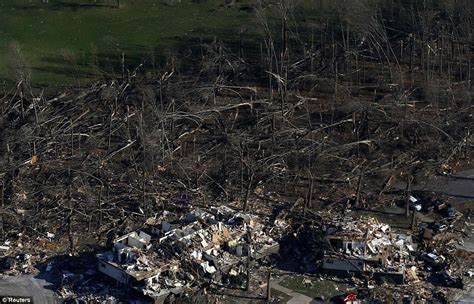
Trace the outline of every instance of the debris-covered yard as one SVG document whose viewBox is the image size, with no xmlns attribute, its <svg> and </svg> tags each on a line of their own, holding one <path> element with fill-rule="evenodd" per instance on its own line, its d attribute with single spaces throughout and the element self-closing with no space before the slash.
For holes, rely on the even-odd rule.
<svg viewBox="0 0 474 304">
<path fill-rule="evenodd" d="M 253 47 L 242 41 L 237 50 L 218 40 L 201 42 L 180 52 L 163 54 L 163 61 L 152 70 L 145 63 L 130 67 L 122 63 L 119 75 L 84 85 L 46 92 L 33 86 L 21 56 L 17 57 L 17 86 L 0 96 L 0 285 L 8 281 L 5 277 L 28 275 L 45 282 L 58 298 L 69 301 L 112 303 L 132 301 L 189 303 L 326 302 L 416 303 L 451 302 L 463 296 L 473 285 L 472 221 L 473 179 L 472 170 L 472 100 L 470 22 L 457 1 L 456 11 L 431 7 L 437 14 L 419 10 L 395 33 L 385 22 L 389 11 L 365 1 L 351 2 L 364 21 L 364 27 L 353 27 L 352 14 L 339 14 L 311 25 L 299 23 L 297 3 L 282 1 L 278 6 L 262 3 L 250 8 L 261 36 Z"/>
</svg>

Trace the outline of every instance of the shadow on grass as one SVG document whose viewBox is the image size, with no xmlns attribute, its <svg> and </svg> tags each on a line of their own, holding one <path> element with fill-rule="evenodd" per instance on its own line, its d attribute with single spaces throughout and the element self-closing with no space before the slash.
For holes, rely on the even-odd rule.
<svg viewBox="0 0 474 304">
<path fill-rule="evenodd" d="M 35 4 L 25 5 L 15 5 L 13 9 L 20 10 L 37 10 L 44 9 L 57 10 L 70 9 L 74 11 L 79 9 L 102 8 L 117 8 L 117 6 L 109 4 L 101 3 L 87 3 L 75 2 L 53 1 L 46 3 Z"/>
<path fill-rule="evenodd" d="M 63 274 L 68 273 L 74 274 L 74 276 L 84 276 L 87 271 L 95 269 L 96 262 L 94 261 L 95 257 L 95 253 L 91 252 L 87 252 L 76 256 L 60 255 L 53 256 L 35 266 L 39 271 L 35 278 L 38 279 L 45 280 L 48 284 L 45 288 L 56 292 L 64 285 Z"/>
<path fill-rule="evenodd" d="M 326 242 L 323 235 L 320 231 L 308 226 L 306 226 L 297 228 L 298 233 L 290 233 L 283 236 L 279 241 L 279 246 L 280 248 L 276 258 L 276 269 L 287 272 L 310 275 L 318 273 L 318 262 L 323 260 L 324 254 L 324 245 Z"/>
<path fill-rule="evenodd" d="M 120 303 L 126 303 L 132 299 L 141 299 L 126 288 L 118 288 L 116 282 L 97 272 L 97 263 L 96 254 L 101 251 L 96 248 L 94 250 L 78 254 L 75 256 L 70 256 L 66 254 L 53 256 L 36 266 L 39 272 L 34 278 L 43 280 L 48 283 L 44 288 L 58 293 L 64 286 L 76 292 L 83 290 L 88 290 L 94 294 L 100 295 L 104 288 L 108 290 L 114 290 L 113 294 Z M 63 303 L 68 303 L 66 298 Z M 77 302 L 68 302 L 72 304 Z"/>
<path fill-rule="evenodd" d="M 65 66 L 59 67 L 50 66 L 46 67 L 38 67 L 32 68 L 33 72 L 38 72 L 52 74 L 65 77 L 71 80 L 76 80 L 95 79 L 103 77 L 100 73 L 91 71 L 80 70 L 74 67 L 69 67 Z"/>
<path fill-rule="evenodd" d="M 58 2 L 53 2 L 51 8 L 57 10 L 66 9 L 70 9 L 75 10 L 83 8 L 98 8 L 102 7 L 103 8 L 117 8 L 117 6 L 115 5 L 96 3 L 84 3 L 78 2 L 80 3 L 73 2 L 73 3 L 61 1 L 56 1 Z"/>
<path fill-rule="evenodd" d="M 41 83 L 62 84 L 64 76 L 69 79 L 71 84 L 77 82 L 85 82 L 98 79 L 123 77 L 140 66 L 139 73 L 157 75 L 163 67 L 173 61 L 173 67 L 178 70 L 197 74 L 207 78 L 217 77 L 220 73 L 219 68 L 224 65 L 225 79 L 228 83 L 236 82 L 257 84 L 269 78 L 264 69 L 260 68 L 266 62 L 266 54 L 262 54 L 263 41 L 261 36 L 250 29 L 250 25 L 246 25 L 241 28 L 223 28 L 211 31 L 203 27 L 194 29 L 192 36 L 181 35 L 177 36 L 163 37 L 159 43 L 147 44 L 146 40 L 141 43 L 127 43 L 127 41 L 119 41 L 113 37 L 108 46 L 96 48 L 84 46 L 78 49 L 65 50 L 42 56 L 38 65 L 33 67 L 38 76 L 32 75 L 36 82 Z M 82 4 L 78 1 L 72 3 L 58 1 L 52 3 L 48 6 L 37 5 L 33 6 L 20 6 L 24 9 L 42 8 L 47 7 L 52 9 L 104 7 L 104 4 Z M 220 57 L 220 46 L 222 47 L 225 56 Z M 247 71 L 244 79 L 243 70 Z"/>
<path fill-rule="evenodd" d="M 215 72 L 217 72 L 218 63 L 218 47 L 213 38 L 189 37 L 191 38 L 173 37 L 170 41 L 170 46 L 120 43 L 120 48 L 111 48 L 99 50 L 65 50 L 55 55 L 48 55 L 41 58 L 42 66 L 32 68 L 39 72 L 51 74 L 58 76 L 66 76 L 72 79 L 81 78 L 88 78 L 121 77 L 129 71 L 133 71 L 140 66 L 140 72 L 155 72 L 165 65 L 171 56 L 175 56 L 179 69 L 186 70 L 200 68 L 203 57 L 209 57 L 207 62 L 213 62 Z M 226 58 L 221 61 L 225 64 L 233 62 L 247 68 L 254 68 L 256 80 L 261 78 L 254 64 L 246 63 L 239 58 L 240 44 L 232 40 L 237 37 L 230 31 L 224 31 L 221 35 L 228 38 L 222 42 Z M 245 57 L 253 59 L 261 55 L 256 43 L 247 42 L 245 50 Z M 240 73 L 232 72 L 235 76 Z M 228 71 L 233 70 L 229 67 Z"/>
</svg>

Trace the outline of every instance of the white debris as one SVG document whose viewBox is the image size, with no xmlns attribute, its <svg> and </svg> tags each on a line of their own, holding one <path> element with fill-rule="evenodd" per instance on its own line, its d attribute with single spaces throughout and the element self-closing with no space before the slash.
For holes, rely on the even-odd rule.
<svg viewBox="0 0 474 304">
<path fill-rule="evenodd" d="M 202 267 L 205 272 L 212 274 L 216 272 L 217 271 L 215 267 L 211 265 L 209 265 L 209 262 L 205 261 L 207 262 L 201 263 L 201 265 Z"/>
</svg>

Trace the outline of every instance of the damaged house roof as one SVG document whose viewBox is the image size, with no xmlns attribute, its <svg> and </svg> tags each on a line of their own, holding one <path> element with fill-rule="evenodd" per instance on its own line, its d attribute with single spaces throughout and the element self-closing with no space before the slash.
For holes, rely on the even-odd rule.
<svg viewBox="0 0 474 304">
<path fill-rule="evenodd" d="M 209 212 L 198 209 L 191 210 L 186 216 L 169 222 L 164 219 L 147 221 L 148 225 L 139 231 L 135 231 L 115 239 L 113 250 L 98 255 L 99 263 L 99 271 L 121 283 L 130 285 L 142 294 L 154 297 L 164 296 L 170 292 L 178 292 L 184 289 L 199 285 L 197 278 L 210 277 L 217 272 L 238 275 L 241 271 L 237 264 L 244 262 L 248 253 L 257 258 L 265 256 L 278 250 L 278 243 L 271 237 L 265 233 L 266 227 L 261 218 L 254 215 L 237 212 L 227 207 L 212 207 Z M 276 233 L 279 229 L 271 229 Z"/>
<path fill-rule="evenodd" d="M 329 250 L 327 250 L 323 264 L 323 269 L 328 271 L 371 272 L 375 273 L 380 272 L 392 273 L 393 272 L 404 273 L 406 265 L 410 263 L 413 259 L 413 253 L 416 247 L 410 235 L 393 231 L 389 225 L 379 223 L 375 218 L 348 218 L 338 219 L 332 222 L 327 223 L 325 227 L 326 239 L 329 246 Z"/>
</svg>

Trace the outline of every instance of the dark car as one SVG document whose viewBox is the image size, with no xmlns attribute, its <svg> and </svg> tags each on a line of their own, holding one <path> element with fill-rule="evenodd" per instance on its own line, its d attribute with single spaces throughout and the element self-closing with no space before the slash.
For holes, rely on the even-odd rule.
<svg viewBox="0 0 474 304">
<path fill-rule="evenodd" d="M 430 212 L 434 211 L 435 200 L 434 199 L 430 197 L 423 198 L 425 199 L 420 200 L 420 203 L 422 207 L 422 211 L 426 212 Z"/>
<path fill-rule="evenodd" d="M 426 252 L 421 254 L 420 258 L 425 262 L 428 267 L 430 267 L 435 270 L 439 270 L 444 269 L 446 265 L 445 261 L 446 261 L 445 257 L 438 255 L 434 253 L 428 253 Z"/>
<path fill-rule="evenodd" d="M 433 230 L 433 232 L 438 233 L 438 232 L 442 232 L 448 229 L 448 226 L 446 224 L 434 223 L 430 223 L 428 226 L 429 229 Z"/>
<path fill-rule="evenodd" d="M 15 258 L 7 256 L 0 259 L 0 272 L 12 270 L 15 266 L 16 265 L 16 261 Z"/>
<path fill-rule="evenodd" d="M 435 277 L 436 283 L 437 283 L 442 286 L 452 288 L 458 288 L 463 289 L 464 285 L 464 284 L 461 278 L 453 279 L 446 271 L 442 271 L 442 272 L 437 273 Z"/>
<path fill-rule="evenodd" d="M 440 211 L 441 216 L 442 215 L 446 218 L 450 220 L 455 218 L 456 214 L 455 208 L 448 204 L 447 207 Z"/>
<path fill-rule="evenodd" d="M 456 213 L 454 208 L 452 207 L 448 207 L 446 210 L 447 216 L 450 220 L 451 219 L 455 217 L 455 213 Z"/>
<path fill-rule="evenodd" d="M 447 208 L 447 204 L 443 201 L 439 199 L 435 199 L 434 202 L 434 210 L 436 211 L 440 211 Z"/>
</svg>

